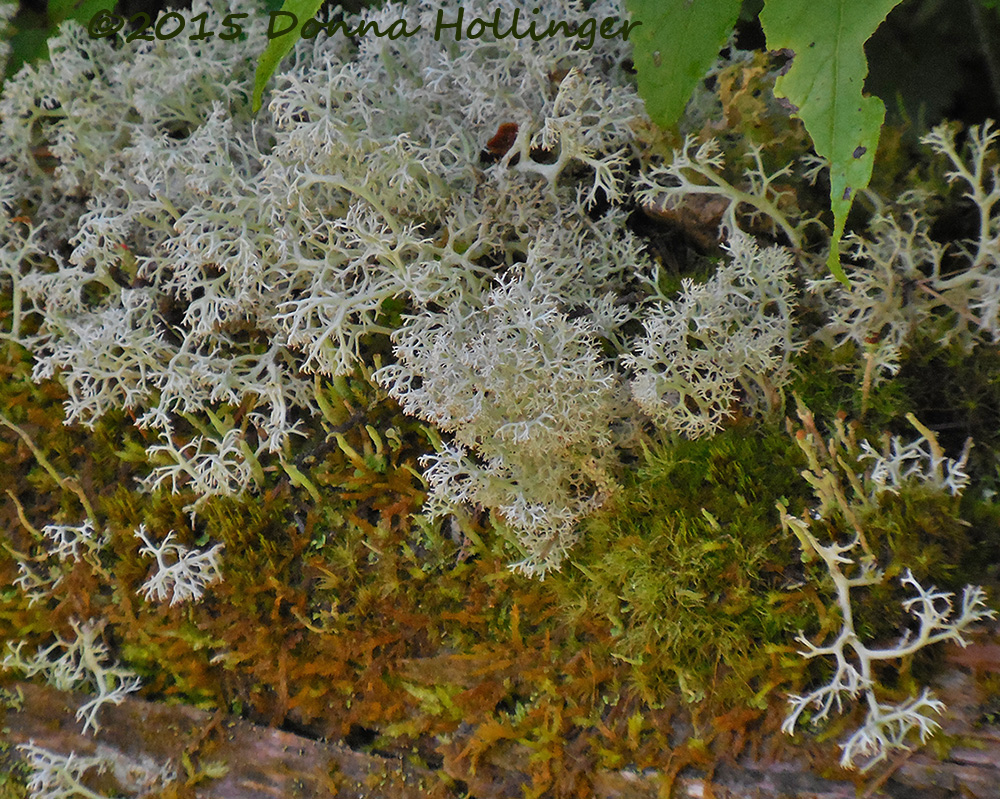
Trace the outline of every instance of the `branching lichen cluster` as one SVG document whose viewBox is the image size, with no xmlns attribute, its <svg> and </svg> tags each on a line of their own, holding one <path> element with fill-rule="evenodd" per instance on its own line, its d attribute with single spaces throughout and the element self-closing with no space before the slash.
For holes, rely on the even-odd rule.
<svg viewBox="0 0 1000 799">
<path fill-rule="evenodd" d="M 0 103 L 3 131 L 4 266 L 16 308 L 9 335 L 34 351 L 36 379 L 58 376 L 68 389 L 67 420 L 90 423 L 113 408 L 132 408 L 140 426 L 155 433 L 149 486 L 191 484 L 200 494 L 235 494 L 258 482 L 260 458 L 283 457 L 317 403 L 307 374 L 342 375 L 371 360 L 372 336 L 390 335 L 393 360 L 373 375 L 407 410 L 455 436 L 428 466 L 434 508 L 476 503 L 493 509 L 522 542 L 524 571 L 540 575 L 560 565 L 580 519 L 604 503 L 614 483 L 616 452 L 642 410 L 681 433 L 697 436 L 716 429 L 740 391 L 750 388 L 753 403 L 774 401 L 795 345 L 791 314 L 795 303 L 785 257 L 731 231 L 732 268 L 705 286 L 687 285 L 680 297 L 651 300 L 652 267 L 621 210 L 632 188 L 627 163 L 639 153 L 645 123 L 631 77 L 623 70 L 628 45 L 613 39 L 585 51 L 572 39 L 432 41 L 434 3 L 414 3 L 365 13 L 375 22 L 404 17 L 423 31 L 404 43 L 365 38 L 356 46 L 339 37 L 300 42 L 294 65 L 280 77 L 267 113 L 251 120 L 241 89 L 250 55 L 212 39 L 116 49 L 69 24 L 51 44 L 52 60 L 12 78 Z M 483 158 L 494 129 L 514 131 L 508 148 Z M 693 339 L 684 358 L 675 351 L 678 325 Z M 45 146 L 58 161 L 52 171 L 41 167 L 38 154 Z M 224 406 L 242 406 L 242 419 L 224 423 Z M 586 13 L 622 14 L 611 0 Z M 582 10 L 568 2 L 550 11 L 569 16 Z M 631 335 L 638 319 L 647 327 L 646 338 Z M 773 191 L 767 178 L 754 191 L 762 197 Z M 631 384 L 639 406 L 624 395 Z M 251 42 L 265 38 L 251 25 Z"/>
<path fill-rule="evenodd" d="M 881 584 L 885 578 L 864 535 L 864 515 L 882 492 L 901 492 L 907 484 L 954 497 L 960 495 L 969 480 L 962 470 L 969 448 L 956 460 L 945 457 L 934 433 L 910 416 L 910 420 L 921 436 L 907 445 L 894 436 L 884 453 L 877 453 L 868 441 L 856 441 L 840 420 L 830 441 L 820 441 L 811 414 L 800 407 L 800 415 L 806 425 L 797 440 L 807 455 L 811 467 L 803 472 L 821 502 L 801 518 L 792 515 L 779 503 L 782 526 L 799 538 L 806 562 L 818 556 L 832 579 L 842 626 L 827 643 L 815 644 L 803 635 L 798 637 L 804 658 L 831 657 L 834 661 L 833 675 L 827 685 L 790 698 L 792 709 L 782 728 L 790 734 L 809 709 L 813 725 L 827 721 L 832 711 L 843 712 L 845 701 L 863 698 L 868 710 L 864 722 L 842 745 L 841 765 L 852 769 L 862 759 L 866 770 L 885 759 L 893 749 L 908 748 L 914 732 L 922 744 L 939 725 L 932 716 L 941 713 L 945 706 L 926 688 L 918 695 L 896 703 L 886 701 L 878 694 L 876 665 L 906 658 L 928 646 L 949 640 L 966 647 L 969 627 L 997 615 L 987 605 L 985 592 L 978 586 L 966 586 L 957 609 L 953 593 L 923 586 L 907 568 L 899 581 L 912 594 L 902 602 L 902 608 L 918 622 L 916 632 L 907 629 L 895 645 L 874 648 L 864 641 L 855 622 L 852 590 Z M 821 529 L 839 515 L 856 527 L 853 538 L 846 543 L 821 543 L 817 529 Z M 850 460 L 874 462 L 867 471 L 859 475 Z"/>
<path fill-rule="evenodd" d="M 14 643 L 4 665 L 96 692 L 80 720 L 95 728 L 100 706 L 138 688 L 138 678 L 112 656 L 95 615 L 66 615 L 66 606 L 115 614 L 110 597 L 127 602 L 116 621 L 131 632 L 126 649 L 144 678 L 180 647 L 193 661 L 159 678 L 181 693 L 217 700 L 236 677 L 282 686 L 238 695 L 274 720 L 298 708 L 310 720 L 333 711 L 344 728 L 377 718 L 382 701 L 405 734 L 454 733 L 461 701 L 474 708 L 483 730 L 464 750 L 472 764 L 503 736 L 546 737 L 525 720 L 554 719 L 564 685 L 524 651 L 522 635 L 548 648 L 551 617 L 572 618 L 617 667 L 625 664 L 649 709 L 675 684 L 689 703 L 743 699 L 759 710 L 774 689 L 796 685 L 789 731 L 816 705 L 815 722 L 860 697 L 869 715 L 842 752 L 846 767 L 931 734 L 939 704 L 928 692 L 893 705 L 885 700 L 876 666 L 942 640 L 964 641 L 970 625 L 989 616 L 982 590 L 938 591 L 893 558 L 916 548 L 907 535 L 953 534 L 959 497 L 987 491 L 970 442 L 946 448 L 917 408 L 915 442 L 870 428 L 866 440 L 839 418 L 828 442 L 804 411 L 805 432 L 790 442 L 777 427 L 789 383 L 833 415 L 846 402 L 863 421 L 895 429 L 908 410 L 903 387 L 912 350 L 979 356 L 1000 337 L 1000 198 L 994 128 L 937 128 L 924 139 L 941 182 L 975 211 L 971 241 L 944 243 L 932 234 L 936 198 L 918 188 L 888 200 L 871 191 L 857 203 L 867 221 L 848 237 L 847 287 L 825 274 L 830 222 L 809 200 L 827 167 L 813 156 L 775 159 L 756 134 L 722 130 L 739 115 L 760 114 L 787 150 L 799 141 L 787 114 L 752 88 L 765 69 L 735 54 L 713 71 L 723 107 L 691 108 L 687 124 L 728 138 L 687 135 L 674 150 L 645 118 L 627 63 L 628 43 L 604 38 L 585 50 L 571 37 L 433 41 L 438 2 L 423 0 L 362 12 L 381 27 L 403 17 L 422 32 L 405 40 L 329 37 L 300 41 L 259 116 L 249 114 L 249 87 L 266 14 L 250 15 L 246 43 L 182 39 L 119 48 L 69 23 L 49 43 L 51 58 L 10 78 L 0 96 L 0 278 L 5 346 L 26 348 L 36 384 L 61 383 L 66 420 L 115 439 L 111 449 L 155 508 L 140 508 L 128 485 L 116 491 L 60 476 L 17 407 L 3 425 L 37 462 L 31 486 L 54 486 L 67 496 L 47 527 L 11 493 L 29 545 L 11 551 L 18 585 L 33 611 L 63 614 L 32 656 Z M 431 644 L 488 652 L 424 616 L 421 595 L 450 620 L 510 636 L 518 664 L 548 683 L 536 692 L 500 673 L 475 697 L 467 675 L 436 694 L 413 677 L 406 702 L 391 704 L 407 658 Z M 837 662 L 829 685 L 810 691 L 802 685 L 803 668 L 772 665 L 807 606 L 782 529 L 793 534 L 832 580 L 842 627 L 802 653 Z M 879 584 L 876 560 L 903 577 L 917 631 L 894 646 L 868 647 L 851 590 Z M 712 202 L 702 279 L 676 273 L 636 231 Z M 526 575 L 551 577 L 505 603 L 465 576 L 484 574 L 486 510 Z M 221 597 L 195 624 L 166 607 L 140 635 L 130 603 L 211 601 Z M 617 0 L 562 0 L 545 9 L 556 17 L 623 15 Z M 416 623 L 420 634 L 393 620 L 374 654 L 362 628 L 369 613 Z M 575 631 L 562 631 L 572 692 L 585 683 Z M 514 0 L 462 3 L 466 16 L 511 15 Z M 625 701 L 630 752 L 642 752 L 643 715 Z M 594 707 L 621 673 L 592 666 Z M 96 586 L 92 601 L 60 602 L 80 585 Z M 283 628 L 255 637 L 247 620 L 261 617 Z M 521 604 L 538 612 L 537 629 L 521 632 Z M 189 14 L 225 14 L 223 6 L 197 0 Z M 69 764 L 39 760 L 39 768 L 76 778 Z M 357 695 L 354 669 L 366 670 L 371 696 Z M 927 508 L 931 531 L 902 529 Z M 591 707 L 593 728 L 612 723 Z M 239 504 L 253 490 L 261 507 Z"/>
</svg>

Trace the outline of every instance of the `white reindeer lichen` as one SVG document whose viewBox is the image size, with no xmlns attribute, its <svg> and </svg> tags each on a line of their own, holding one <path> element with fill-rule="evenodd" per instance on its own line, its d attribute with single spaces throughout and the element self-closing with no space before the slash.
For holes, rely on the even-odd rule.
<svg viewBox="0 0 1000 799">
<path fill-rule="evenodd" d="M 876 494 L 884 492 L 898 493 L 902 484 L 909 480 L 916 480 L 934 490 L 946 491 L 953 496 L 961 495 L 970 482 L 970 476 L 964 471 L 973 441 L 968 439 L 958 459 L 947 458 L 935 435 L 911 414 L 906 417 L 921 434 L 921 438 L 904 445 L 896 435 L 887 440 L 882 453 L 877 452 L 868 441 L 861 441 L 862 452 L 858 460 L 869 459 L 873 461 L 869 477 Z"/>
<path fill-rule="evenodd" d="M 219 570 L 218 555 L 224 545 L 218 544 L 206 550 L 191 549 L 181 544 L 173 542 L 174 532 L 170 531 L 162 541 L 153 544 L 148 537 L 145 525 L 141 524 L 134 534 L 146 545 L 140 549 L 140 555 L 154 557 L 156 564 L 154 572 L 143 585 L 141 590 L 147 600 L 160 602 L 170 599 L 170 605 L 191 601 L 197 602 L 202 598 L 205 588 L 213 583 L 221 581 L 222 577 Z"/>
<path fill-rule="evenodd" d="M 88 518 L 81 525 L 47 524 L 40 533 L 32 528 L 44 548 L 34 557 L 15 552 L 19 575 L 13 582 L 28 596 L 30 605 L 51 596 L 54 589 L 60 585 L 66 575 L 78 561 L 83 560 L 95 571 L 103 573 L 100 558 L 101 549 L 109 539 L 105 533 L 98 534 L 92 521 Z"/>
<path fill-rule="evenodd" d="M 8 651 L 1 664 L 4 668 L 20 670 L 27 678 L 40 674 L 58 690 L 68 691 L 86 687 L 95 694 L 77 709 L 76 718 L 84 723 L 82 732 L 101 729 L 96 716 L 105 704 L 120 704 L 128 694 L 137 691 L 140 686 L 140 679 L 118 663 L 109 661 L 108 647 L 100 638 L 103 625 L 91 621 L 82 624 L 76 621 L 70 621 L 75 638 L 68 640 L 56 633 L 56 641 L 38 650 L 29 657 L 22 653 L 26 642 L 8 643 Z"/>
<path fill-rule="evenodd" d="M 731 260 L 703 285 L 686 279 L 679 298 L 658 304 L 644 320 L 645 334 L 624 357 L 624 362 L 636 372 L 631 382 L 632 395 L 645 413 L 665 426 L 693 438 L 718 430 L 740 395 L 751 403 L 764 404 L 787 377 L 790 358 L 797 348 L 793 335 L 792 316 L 795 293 L 791 284 L 792 258 L 788 252 L 776 246 L 762 251 L 748 237 L 732 227 L 727 248 Z"/>
<path fill-rule="evenodd" d="M 855 629 L 851 601 L 851 589 L 881 583 L 885 577 L 869 558 L 862 559 L 854 576 L 845 575 L 844 568 L 855 565 L 854 559 L 844 556 L 858 545 L 858 538 L 846 545 L 823 545 L 812 535 L 808 524 L 788 514 L 780 507 L 784 528 L 790 529 L 824 561 L 835 586 L 838 606 L 843 622 L 841 630 L 829 644 L 817 645 L 800 635 L 798 639 L 806 648 L 800 652 L 805 658 L 832 657 L 837 667 L 829 683 L 806 694 L 788 697 L 792 708 L 781 729 L 787 733 L 792 733 L 804 712 L 811 707 L 817 709 L 811 718 L 813 725 L 826 720 L 832 711 L 843 712 L 845 702 L 863 696 L 868 708 L 865 721 L 842 746 L 841 766 L 855 768 L 860 758 L 866 758 L 865 771 L 885 759 L 892 749 L 906 748 L 912 732 L 923 742 L 940 726 L 930 715 L 944 711 L 944 706 L 927 688 L 918 696 L 896 704 L 879 701 L 873 668 L 875 664 L 907 657 L 927 646 L 950 640 L 964 647 L 967 643 L 964 633 L 974 624 L 995 616 L 995 612 L 987 608 L 985 592 L 979 586 L 967 586 L 963 591 L 960 606 L 956 613 L 953 594 L 921 586 L 908 569 L 901 578 L 901 584 L 912 589 L 916 595 L 903 602 L 903 608 L 918 620 L 917 634 L 907 630 L 894 646 L 874 649 L 863 642 Z"/>
<path fill-rule="evenodd" d="M 932 716 L 941 713 L 945 706 L 927 690 L 896 704 L 880 699 L 875 670 L 878 664 L 907 657 L 932 644 L 950 640 L 964 647 L 968 630 L 974 624 L 996 616 L 986 605 L 986 593 L 979 586 L 965 586 L 958 609 L 952 593 L 923 587 L 907 568 L 900 578 L 902 586 L 913 592 L 901 605 L 918 622 L 916 631 L 906 630 L 896 644 L 877 648 L 863 641 L 855 626 L 852 590 L 881 583 L 885 580 L 865 539 L 860 520 L 873 511 L 878 496 L 884 492 L 898 493 L 907 482 L 941 495 L 959 496 L 969 482 L 963 468 L 972 442 L 968 442 L 959 460 L 946 458 L 935 434 L 910 414 L 908 418 L 922 436 L 906 446 L 894 437 L 881 455 L 866 440 L 858 441 L 841 419 L 836 420 L 836 436 L 826 443 L 819 439 L 813 416 L 799 403 L 799 415 L 805 426 L 796 439 L 810 466 L 802 474 L 813 487 L 820 506 L 810 510 L 808 521 L 789 514 L 784 504 L 778 504 L 782 527 L 797 536 L 806 562 L 820 556 L 834 585 L 841 626 L 830 642 L 815 644 L 800 634 L 797 640 L 806 647 L 800 652 L 805 658 L 830 657 L 835 665 L 833 676 L 825 686 L 790 698 L 791 711 L 782 728 L 791 735 L 803 715 L 812 707 L 811 723 L 818 724 L 861 697 L 867 706 L 866 720 L 842 745 L 841 766 L 854 769 L 862 759 L 866 770 L 885 759 L 892 749 L 907 748 L 914 735 L 922 743 L 940 726 Z M 854 527 L 854 535 L 848 544 L 822 544 L 812 530 L 815 525 L 827 530 L 836 516 Z M 872 460 L 871 468 L 859 476 L 850 465 L 852 456 L 856 461 Z M 859 545 L 865 550 L 859 557 L 849 556 Z"/>
<path fill-rule="evenodd" d="M 74 752 L 64 755 L 48 750 L 30 741 L 17 747 L 25 756 L 30 773 L 26 787 L 29 795 L 33 799 L 107 799 L 104 795 L 91 790 L 81 780 L 88 771 L 95 769 L 99 772 L 105 772 L 110 764 L 107 759 L 99 756 L 83 756 Z"/>
</svg>

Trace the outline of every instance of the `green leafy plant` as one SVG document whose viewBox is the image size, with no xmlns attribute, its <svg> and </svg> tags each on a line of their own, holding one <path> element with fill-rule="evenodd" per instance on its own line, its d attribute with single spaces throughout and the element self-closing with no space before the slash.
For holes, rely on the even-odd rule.
<svg viewBox="0 0 1000 799">
<path fill-rule="evenodd" d="M 670 126 L 679 120 L 694 89 L 711 67 L 731 33 L 739 15 L 741 0 L 709 0 L 693 3 L 676 0 L 626 0 L 630 13 L 642 23 L 631 36 L 639 91 L 645 102 L 650 117 L 660 125 Z"/>
<path fill-rule="evenodd" d="M 839 0 L 819 6 L 799 0 L 768 0 L 760 16 L 769 49 L 790 51 L 792 58 L 788 72 L 777 80 L 775 91 L 794 105 L 812 139 L 817 154 L 830 163 L 831 205 L 835 219 L 828 264 L 835 277 L 847 283 L 839 261 L 839 244 L 853 200 L 869 183 L 885 109 L 881 100 L 861 94 L 867 68 L 863 46 L 899 0 L 880 0 L 870 3 L 853 0 Z M 713 0 L 706 2 L 628 0 L 628 6 L 633 15 L 644 23 L 633 36 L 639 90 L 651 118 L 661 126 L 675 125 L 699 80 L 708 70 L 731 31 L 741 4 L 738 0 Z"/>
<path fill-rule="evenodd" d="M 258 111 L 262 104 L 263 91 L 271 77 L 284 57 L 289 53 L 299 37 L 300 29 L 296 28 L 294 35 L 285 35 L 271 39 L 259 59 L 254 80 L 254 87 L 252 104 L 254 113 Z M 285 0 L 279 12 L 294 14 L 296 19 L 301 21 L 311 19 L 319 10 L 323 4 L 323 0 Z"/>
<path fill-rule="evenodd" d="M 828 265 L 841 282 L 847 281 L 839 262 L 839 243 L 854 196 L 868 185 L 885 110 L 883 103 L 877 98 L 864 96 L 861 91 L 867 71 L 863 45 L 899 0 L 880 0 L 862 3 L 855 0 L 839 0 L 819 5 L 807 4 L 799 0 L 770 0 L 760 15 L 770 49 L 791 49 L 794 53 L 791 68 L 776 84 L 776 92 L 794 104 L 814 143 L 817 154 L 830 161 L 831 204 L 835 220 Z"/>
</svg>

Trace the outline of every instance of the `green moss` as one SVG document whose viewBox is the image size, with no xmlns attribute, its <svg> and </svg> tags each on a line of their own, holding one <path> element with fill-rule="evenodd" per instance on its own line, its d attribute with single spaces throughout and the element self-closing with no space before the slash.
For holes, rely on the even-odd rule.
<svg viewBox="0 0 1000 799">
<path fill-rule="evenodd" d="M 996 424 L 1000 415 L 1000 348 L 984 344 L 969 350 L 959 346 L 942 347 L 936 341 L 923 338 L 918 340 L 902 365 L 898 381 L 915 407 L 922 422 L 937 431 L 942 444 L 949 453 L 959 453 L 967 438 L 971 437 L 975 443 L 970 459 L 970 470 L 978 476 L 987 477 L 992 474 L 1000 441 L 1000 427 Z"/>
<path fill-rule="evenodd" d="M 28 799 L 29 795 L 26 786 L 29 771 L 26 764 L 18 758 L 13 746 L 9 743 L 0 740 L 0 799 Z M 0 735 L 4 731 L 0 730 Z"/>
<path fill-rule="evenodd" d="M 431 764 L 459 726 L 472 731 L 450 755 L 458 763 L 507 766 L 519 746 L 529 753 L 523 767 L 540 793 L 571 772 L 654 763 L 683 750 L 666 736 L 679 696 L 711 723 L 698 730 L 739 730 L 767 705 L 781 706 L 783 693 L 822 677 L 823 662 L 806 663 L 795 654 L 794 633 L 835 628 L 824 570 L 802 564 L 797 543 L 781 532 L 774 504 L 783 497 L 799 515 L 814 503 L 800 451 L 781 423 L 738 422 L 708 441 L 652 439 L 623 470 L 622 489 L 603 513 L 589 520 L 565 570 L 541 583 L 509 573 L 510 552 L 482 515 L 471 514 L 463 532 L 415 518 L 424 495 L 416 462 L 435 437 L 359 376 L 318 382 L 324 416 L 307 422 L 308 436 L 286 455 L 321 494 L 318 502 L 277 463 L 265 463 L 263 489 L 258 496 L 208 500 L 193 522 L 185 509 L 193 495 L 138 494 L 134 477 L 144 464 L 142 436 L 123 413 L 108 414 L 91 432 L 63 427 L 58 387 L 32 384 L 24 352 L 6 345 L 0 371 L 0 401 L 63 475 L 79 477 L 110 534 L 102 575 L 78 569 L 55 600 L 32 607 L 12 589 L 0 596 L 2 637 L 35 640 L 76 613 L 103 618 L 115 653 L 145 678 L 145 697 L 232 708 L 259 722 L 320 725 L 324 735 L 358 728 L 377 731 L 379 749 L 407 751 L 415 742 Z M 978 440 L 970 469 L 977 481 L 962 503 L 915 489 L 881 497 L 863 519 L 867 537 L 892 576 L 909 566 L 922 579 L 955 589 L 1000 561 L 999 511 L 987 491 L 1000 491 L 997 464 L 1000 356 L 985 346 L 967 354 L 928 346 L 905 353 L 902 377 L 875 385 L 867 399 L 866 434 L 874 441 L 883 429 L 913 438 L 902 416 L 912 408 L 941 433 L 952 456 L 970 434 Z M 172 529 L 189 547 L 224 541 L 224 582 L 193 608 L 146 604 L 136 593 L 150 569 L 131 531 L 143 520 L 158 537 Z M 850 345 L 831 351 L 814 344 L 798 362 L 796 389 L 819 419 L 862 415 L 862 360 Z M 16 493 L 34 524 L 82 518 L 78 499 L 58 486 L 16 437 L 0 431 L 1 488 Z M 873 641 L 895 638 L 903 621 L 898 580 L 857 596 L 858 630 Z M 3 508 L 14 547 L 31 546 L 9 502 Z M 19 797 L 17 776 L 0 775 L 0 799 Z M 882 679 L 905 689 L 913 677 L 909 664 Z M 0 566 L 8 582 L 15 573 L 12 558 L 0 552 Z"/>
<path fill-rule="evenodd" d="M 649 696 L 660 697 L 680 689 L 689 700 L 715 693 L 725 702 L 747 701 L 780 678 L 772 673 L 772 654 L 786 647 L 808 613 L 803 605 L 784 602 L 785 572 L 799 557 L 782 534 L 774 506 L 778 498 L 803 492 L 798 454 L 785 431 L 742 423 L 709 440 L 653 442 L 643 448 L 642 459 L 611 506 L 585 524 L 584 540 L 572 556 L 573 566 L 557 577 L 568 617 L 591 614 L 608 619 L 613 629 L 613 654 L 635 667 L 634 680 Z"/>
<path fill-rule="evenodd" d="M 788 391 L 800 397 L 803 402 L 814 414 L 817 419 L 831 419 L 844 412 L 848 418 L 863 419 L 872 430 L 881 430 L 893 426 L 909 429 L 904 419 L 906 413 L 913 411 L 915 407 L 906 385 L 897 380 L 874 381 L 866 397 L 864 390 L 865 359 L 853 342 L 848 342 L 836 348 L 831 348 L 814 340 L 796 360 L 795 366 L 796 372 Z"/>
</svg>

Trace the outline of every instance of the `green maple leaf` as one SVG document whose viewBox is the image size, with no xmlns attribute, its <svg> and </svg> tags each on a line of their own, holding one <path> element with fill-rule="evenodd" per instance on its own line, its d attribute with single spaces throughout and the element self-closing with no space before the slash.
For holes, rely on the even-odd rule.
<svg viewBox="0 0 1000 799">
<path fill-rule="evenodd" d="M 629 36 L 633 44 L 633 59 L 637 73 L 638 90 L 645 103 L 650 118 L 661 126 L 671 126 L 679 120 L 696 86 L 712 65 L 732 32 L 740 10 L 741 0 L 625 0 L 633 19 L 642 23 Z"/>
<path fill-rule="evenodd" d="M 899 0 L 825 0 L 821 2 L 804 2 L 800 0 L 768 0 L 760 16 L 770 50 L 787 49 L 794 52 L 790 68 L 776 83 L 775 92 L 793 103 L 813 141 L 816 152 L 830 162 L 831 204 L 835 221 L 828 266 L 838 279 L 847 282 L 839 261 L 839 245 L 849 210 L 856 195 L 868 185 L 885 110 L 880 99 L 863 95 L 862 90 L 868 68 L 863 46 Z"/>
<path fill-rule="evenodd" d="M 300 35 L 300 31 L 297 30 L 270 40 L 259 59 L 255 75 L 252 108 L 255 114 L 261 106 L 264 88 L 284 57 L 290 52 Z M 325 0 L 286 0 L 279 11 L 294 13 L 300 25 L 315 16 Z"/>
</svg>

